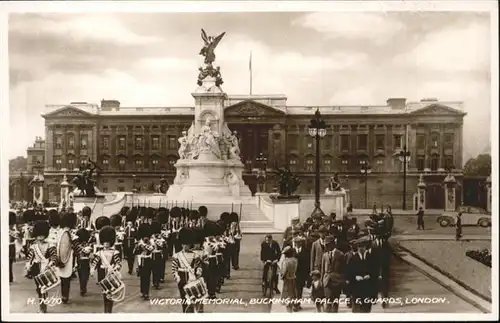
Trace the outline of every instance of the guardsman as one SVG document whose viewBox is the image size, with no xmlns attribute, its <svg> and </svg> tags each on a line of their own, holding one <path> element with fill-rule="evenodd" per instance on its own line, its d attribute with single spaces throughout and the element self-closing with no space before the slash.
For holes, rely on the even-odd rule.
<svg viewBox="0 0 500 323">
<path fill-rule="evenodd" d="M 378 279 L 377 267 L 375 263 L 374 255 L 369 252 L 370 240 L 369 236 L 364 236 L 354 241 L 357 246 L 357 251 L 352 256 L 349 262 L 347 270 L 347 275 L 351 290 L 353 299 L 352 312 L 355 313 L 371 313 L 372 301 L 374 294 L 375 284 L 374 286 L 375 276 Z"/>
<path fill-rule="evenodd" d="M 206 222 L 207 222 L 208 210 L 206 206 L 200 206 L 198 209 L 199 217 L 200 215 L 199 222 L 199 226 L 203 228 L 204 227 Z"/>
<path fill-rule="evenodd" d="M 48 241 L 50 226 L 48 222 L 43 220 L 40 220 L 35 222 L 33 230 L 33 235 L 36 239 L 30 247 L 25 268 L 26 272 L 26 276 L 28 279 L 32 279 L 54 265 L 57 259 L 57 253 L 55 245 L 54 245 Z M 39 298 L 39 308 L 42 313 L 47 313 L 47 304 L 43 301 L 48 297 L 47 293 L 42 293 L 37 281 L 35 281 L 37 294 Z"/>
<path fill-rule="evenodd" d="M 126 217 L 130 210 L 130 208 L 126 206 L 124 206 L 120 211 L 120 213 L 119 213 L 122 218 L 122 225 L 120 226 L 125 227 L 126 225 Z"/>
<path fill-rule="evenodd" d="M 159 208 L 157 216 L 158 221 L 161 227 L 161 234 L 160 234 L 164 241 L 162 251 L 162 263 L 160 271 L 160 283 L 163 283 L 165 280 L 166 262 L 169 256 L 168 243 L 169 238 L 170 234 L 168 226 L 169 216 L 168 209 L 164 208 Z"/>
<path fill-rule="evenodd" d="M 215 299 L 218 279 L 217 268 L 217 244 L 216 240 L 217 230 L 217 225 L 213 222 L 209 221 L 204 224 L 203 229 L 206 237 L 203 246 L 207 259 L 207 263 L 203 271 L 207 287 L 208 293 L 208 297 L 211 299 Z"/>
<path fill-rule="evenodd" d="M 135 258 L 134 251 L 136 243 L 136 228 L 133 226 L 136 220 L 135 216 L 135 212 L 129 212 L 126 217 L 126 225 L 124 229 L 125 234 L 124 239 L 123 249 L 124 253 L 124 257 L 127 261 L 128 267 L 128 272 L 131 276 L 133 273 Z"/>
<path fill-rule="evenodd" d="M 165 262 L 163 255 L 163 250 L 166 243 L 165 239 L 161 236 L 161 225 L 158 221 L 153 221 L 150 226 L 151 230 L 151 242 L 155 249 L 152 252 L 152 275 L 153 285 L 158 291 L 161 280 L 163 277 L 162 269 L 164 272 Z"/>
<path fill-rule="evenodd" d="M 181 209 L 178 207 L 174 207 L 170 210 L 171 226 L 171 230 L 170 241 L 166 242 L 173 247 L 169 247 L 169 252 L 172 256 L 175 253 L 179 252 L 182 248 L 178 238 L 178 233 L 181 229 L 182 228 Z"/>
<path fill-rule="evenodd" d="M 224 283 L 224 279 L 226 274 L 226 264 L 224 260 L 224 256 L 226 253 L 225 248 L 226 250 L 226 243 L 224 239 L 225 228 L 225 224 L 222 220 L 216 221 L 215 238 L 216 243 L 217 271 L 217 281 L 216 292 L 219 293 L 221 292 L 221 288 Z"/>
<path fill-rule="evenodd" d="M 99 234 L 99 239 L 103 246 L 103 248 L 95 254 L 92 260 L 92 268 L 91 275 L 93 276 L 95 271 L 97 270 L 98 282 L 102 280 L 112 271 L 119 273 L 121 268 L 121 259 L 118 251 L 117 251 L 112 247 L 116 241 L 116 232 L 114 228 L 108 225 L 100 229 Z M 109 298 L 107 294 L 103 294 L 104 308 L 104 313 L 112 313 L 113 304 L 114 302 Z"/>
<path fill-rule="evenodd" d="M 51 243 L 55 245 L 57 245 L 57 237 L 59 236 L 60 226 L 60 217 L 59 213 L 55 210 L 52 210 L 48 211 L 48 218 L 49 224 L 50 226 L 48 239 L 49 243 Z"/>
<path fill-rule="evenodd" d="M 87 293 L 87 288 L 90 272 L 90 256 L 92 252 L 92 246 L 90 242 L 91 236 L 91 232 L 84 228 L 79 228 L 76 233 L 79 242 L 82 247 L 82 251 L 76 255 L 77 261 L 77 267 L 78 275 L 80 286 L 80 295 L 84 297 Z"/>
<path fill-rule="evenodd" d="M 155 248 L 150 239 L 151 235 L 151 226 L 147 223 L 141 223 L 138 229 L 138 236 L 139 240 L 135 248 L 134 253 L 138 258 L 138 275 L 140 278 L 140 287 L 141 297 L 145 300 L 149 300 L 149 296 L 151 280 L 152 270 L 152 253 Z"/>
<path fill-rule="evenodd" d="M 210 277 L 204 271 L 208 269 L 209 263 L 208 252 L 207 254 L 203 246 L 205 239 L 205 233 L 204 228 L 200 227 L 194 227 L 193 230 L 194 238 L 192 251 L 201 259 L 202 269 L 202 273 L 201 277 L 203 277 L 206 286 L 207 278 L 205 277 Z M 197 305 L 197 313 L 204 313 L 204 307 L 203 303 Z"/>
<path fill-rule="evenodd" d="M 234 243 L 234 244 L 232 252 L 231 257 L 232 268 L 235 270 L 239 270 L 239 259 L 241 243 L 242 238 L 242 234 L 239 221 L 239 217 L 237 213 L 233 212 L 230 215 L 230 228 L 229 228 L 231 236 L 233 237 Z"/>
<path fill-rule="evenodd" d="M 226 244 L 226 248 L 224 250 L 224 265 L 223 270 L 225 275 L 224 278 L 226 279 L 230 279 L 231 269 L 231 257 L 233 253 L 234 245 L 235 244 L 234 237 L 230 233 L 229 229 L 230 219 L 231 217 L 229 212 L 225 212 L 221 214 L 221 219 L 223 222 L 225 227 L 224 238 Z"/>
<path fill-rule="evenodd" d="M 110 219 L 109 218 L 105 216 L 101 216 L 96 219 L 95 224 L 96 231 L 94 231 L 93 238 L 92 237 L 91 241 L 93 244 L 93 253 L 95 254 L 100 250 L 102 249 L 102 243 L 100 242 L 99 235 L 99 230 L 105 226 L 111 225 Z"/>
<path fill-rule="evenodd" d="M 34 239 L 32 235 L 33 225 L 35 214 L 34 210 L 30 209 L 23 212 L 23 216 L 24 224 L 21 231 L 22 237 L 22 244 L 23 254 L 27 256 L 30 245 L 33 243 Z"/>
<path fill-rule="evenodd" d="M 21 235 L 16 226 L 17 226 L 17 217 L 15 213 L 13 212 L 9 212 L 9 282 L 12 283 L 13 281 L 13 272 L 12 268 L 16 258 L 16 241 L 20 240 Z"/>
<path fill-rule="evenodd" d="M 123 257 L 123 242 L 125 238 L 125 233 L 122 227 L 121 228 L 122 223 L 122 219 L 120 214 L 115 214 L 110 217 L 110 222 L 111 226 L 115 229 L 116 241 L 114 244 L 114 248 L 120 255 L 120 259 L 124 258 Z"/>
<path fill-rule="evenodd" d="M 193 229 L 198 227 L 199 215 L 198 211 L 194 210 L 191 210 L 189 216 L 188 220 L 187 225 L 189 228 L 193 228 Z"/>
<path fill-rule="evenodd" d="M 188 283 L 196 280 L 203 275 L 202 263 L 203 263 L 202 259 L 197 253 L 193 251 L 191 247 L 196 241 L 196 240 L 193 230 L 188 228 L 182 228 L 179 233 L 179 239 L 182 246 L 182 250 L 174 254 L 172 258 L 172 273 L 178 287 L 181 299 L 186 300 L 186 294 L 183 287 Z M 198 304 L 182 302 L 182 310 L 184 313 L 195 312 Z"/>
<path fill-rule="evenodd" d="M 82 214 L 80 220 L 78 224 L 78 228 L 83 228 L 89 230 L 94 230 L 95 228 L 90 219 L 92 211 L 90 207 L 86 206 L 82 209 Z"/>
</svg>

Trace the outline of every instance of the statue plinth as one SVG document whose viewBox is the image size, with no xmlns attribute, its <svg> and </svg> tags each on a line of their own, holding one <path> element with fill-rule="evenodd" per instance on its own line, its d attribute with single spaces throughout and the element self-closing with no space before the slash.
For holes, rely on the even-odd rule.
<svg viewBox="0 0 500 323">
<path fill-rule="evenodd" d="M 100 193 L 93 197 L 81 196 L 73 196 L 73 206 L 74 212 L 80 212 L 83 208 L 87 206 L 91 208 L 92 211 L 91 218 L 92 223 L 97 218 L 104 215 L 104 204 L 106 200 L 105 195 Z"/>
</svg>

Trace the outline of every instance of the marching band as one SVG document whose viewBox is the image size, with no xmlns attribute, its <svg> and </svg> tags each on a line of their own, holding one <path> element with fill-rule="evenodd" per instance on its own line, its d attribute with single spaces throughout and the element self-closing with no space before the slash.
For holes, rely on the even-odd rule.
<svg viewBox="0 0 500 323">
<path fill-rule="evenodd" d="M 40 299 L 47 298 L 49 292 L 56 291 L 59 285 L 63 303 L 68 305 L 71 281 L 78 276 L 81 297 L 86 297 L 89 280 L 97 271 L 97 282 L 103 293 L 104 313 L 111 313 L 114 303 L 122 300 L 125 292 L 125 285 L 120 271 L 123 258 L 127 262 L 129 276 L 134 274 L 134 266 L 137 262 L 137 275 L 140 280 L 140 292 L 144 300 L 149 299 L 151 285 L 156 289 L 160 289 L 166 278 L 166 261 L 171 258 L 173 276 L 178 286 L 180 296 L 183 300 L 182 312 L 203 312 L 203 304 L 197 301 L 204 298 L 216 298 L 226 279 L 230 279 L 230 269 L 238 270 L 240 243 L 242 238 L 238 213 L 223 213 L 218 221 L 207 220 L 208 209 L 202 205 L 197 211 L 182 207 L 162 208 L 141 207 L 123 208 L 119 213 L 109 217 L 102 216 L 92 221 L 92 208 L 86 207 L 77 215 L 71 208 L 58 210 L 27 210 L 20 216 L 10 211 L 9 222 L 10 226 L 9 265 L 11 283 L 15 278 L 12 271 L 12 264 L 16 259 L 17 245 L 21 245 L 22 251 L 26 256 L 25 277 L 34 280 L 37 294 Z M 39 312 L 46 313 L 48 307 L 41 302 Z"/>
</svg>

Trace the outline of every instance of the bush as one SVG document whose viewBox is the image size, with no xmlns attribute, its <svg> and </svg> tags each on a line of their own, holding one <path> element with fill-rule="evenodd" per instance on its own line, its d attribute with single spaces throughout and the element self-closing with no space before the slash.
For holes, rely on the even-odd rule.
<svg viewBox="0 0 500 323">
<path fill-rule="evenodd" d="M 480 251 L 478 250 L 470 250 L 466 251 L 465 255 L 491 268 L 492 267 L 491 258 L 491 253 L 488 249 L 484 249 Z"/>
</svg>

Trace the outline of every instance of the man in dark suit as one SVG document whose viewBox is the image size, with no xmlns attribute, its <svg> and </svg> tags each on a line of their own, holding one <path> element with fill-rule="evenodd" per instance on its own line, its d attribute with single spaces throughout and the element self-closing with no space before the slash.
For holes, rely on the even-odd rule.
<svg viewBox="0 0 500 323">
<path fill-rule="evenodd" d="M 267 272 L 271 268 L 273 275 L 273 280 L 275 284 L 274 289 L 275 293 L 278 294 L 280 293 L 277 286 L 278 281 L 277 266 L 277 262 L 279 261 L 281 254 L 281 250 L 279 244 L 273 240 L 272 235 L 267 235 L 264 242 L 261 245 L 261 251 L 260 256 L 261 260 L 264 264 L 263 274 L 262 279 L 262 283 L 264 286 L 266 282 Z"/>
<path fill-rule="evenodd" d="M 424 225 L 424 212 L 422 207 L 420 207 L 417 213 L 417 230 L 425 230 Z"/>
<path fill-rule="evenodd" d="M 322 258 L 325 251 L 325 245 L 324 241 L 327 231 L 325 227 L 321 226 L 318 231 L 320 236 L 312 245 L 311 250 L 310 269 L 313 270 L 321 270 Z"/>
<path fill-rule="evenodd" d="M 375 283 L 378 278 L 377 267 L 375 260 L 375 255 L 368 250 L 370 243 L 370 239 L 367 235 L 355 241 L 359 250 L 352 255 L 347 269 L 348 279 L 351 289 L 353 300 L 352 313 L 371 313 L 372 301 L 376 292 L 376 287 Z"/>
<path fill-rule="evenodd" d="M 300 222 L 299 218 L 293 218 L 291 221 L 291 225 L 286 228 L 283 234 L 283 248 L 285 247 L 285 243 L 292 237 L 296 230 L 296 227 L 300 225 L 299 222 Z"/>
<path fill-rule="evenodd" d="M 336 248 L 335 239 L 332 235 L 325 238 L 326 251 L 323 255 L 322 259 L 321 274 L 324 291 L 325 296 L 327 300 L 326 312 L 338 312 L 339 301 L 342 288 L 345 283 L 345 257 L 343 253 Z"/>
<path fill-rule="evenodd" d="M 378 245 L 374 249 L 372 246 L 372 252 L 377 262 L 378 271 L 378 277 L 372 277 L 376 280 L 375 283 L 377 289 L 375 292 L 375 297 L 378 296 L 379 291 L 382 297 L 382 298 L 386 299 L 390 296 L 388 294 L 390 285 L 389 284 L 390 263 L 392 254 L 390 245 L 386 239 L 381 237 L 377 237 Z M 389 305 L 386 301 L 382 302 L 382 307 L 385 308 Z"/>
<path fill-rule="evenodd" d="M 295 252 L 295 256 L 297 259 L 296 280 L 297 298 L 302 300 L 303 293 L 303 289 L 306 285 L 310 287 L 311 280 L 310 271 L 310 252 L 305 245 L 305 240 L 302 236 L 298 236 L 294 238 Z M 299 310 L 301 309 L 300 303 L 298 303 L 296 308 Z"/>
</svg>

